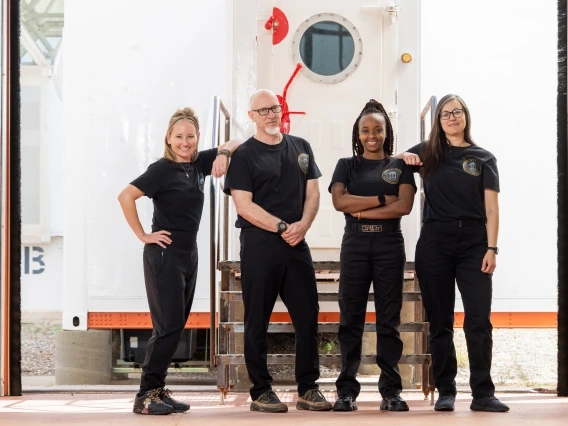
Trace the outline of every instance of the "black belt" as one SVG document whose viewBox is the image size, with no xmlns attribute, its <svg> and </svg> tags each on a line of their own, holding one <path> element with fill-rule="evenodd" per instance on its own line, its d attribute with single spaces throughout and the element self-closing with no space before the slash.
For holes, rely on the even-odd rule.
<svg viewBox="0 0 568 426">
<path fill-rule="evenodd" d="M 485 221 L 481 220 L 467 219 L 469 220 L 442 221 L 432 221 L 426 223 L 439 224 L 442 226 L 447 226 L 465 228 L 469 228 L 474 227 L 485 226 Z"/>
<path fill-rule="evenodd" d="M 347 223 L 347 229 L 355 232 L 370 233 L 388 232 L 397 231 L 401 230 L 399 222 L 393 223 L 368 224 L 355 223 Z"/>
</svg>

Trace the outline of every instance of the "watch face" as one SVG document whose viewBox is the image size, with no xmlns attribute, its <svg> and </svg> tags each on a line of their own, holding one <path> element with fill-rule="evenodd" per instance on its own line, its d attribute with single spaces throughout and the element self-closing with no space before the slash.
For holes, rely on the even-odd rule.
<svg viewBox="0 0 568 426">
<path fill-rule="evenodd" d="M 279 229 L 282 231 L 286 230 L 287 226 L 286 223 L 282 222 L 280 223 L 279 224 Z"/>
</svg>

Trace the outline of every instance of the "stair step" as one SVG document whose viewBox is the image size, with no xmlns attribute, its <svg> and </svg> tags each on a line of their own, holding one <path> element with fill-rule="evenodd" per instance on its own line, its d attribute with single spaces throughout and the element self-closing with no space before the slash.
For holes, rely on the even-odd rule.
<svg viewBox="0 0 568 426">
<path fill-rule="evenodd" d="M 399 327 L 400 332 L 428 332 L 428 323 L 422 322 L 409 322 L 407 323 L 401 323 Z M 268 333 L 293 333 L 294 329 L 293 324 L 288 322 L 270 322 L 268 329 Z M 244 322 L 220 322 L 219 326 L 227 332 L 244 333 Z M 331 322 L 319 322 L 318 329 L 319 333 L 338 333 L 339 324 Z M 376 324 L 373 322 L 366 322 L 364 325 L 364 332 L 376 332 Z"/>
<path fill-rule="evenodd" d="M 314 261 L 313 263 L 316 273 L 339 272 L 340 268 L 340 261 Z M 223 271 L 231 271 L 240 272 L 240 261 L 220 261 L 217 266 L 218 270 Z M 415 267 L 414 262 L 406 262 L 405 271 L 414 271 Z"/>
<path fill-rule="evenodd" d="M 339 272 L 331 272 L 327 273 L 316 273 L 316 282 L 318 285 L 323 284 L 321 285 L 332 284 L 338 284 L 340 275 Z M 414 282 L 414 271 L 406 271 L 404 274 L 404 282 Z M 241 282 L 241 273 L 236 271 L 235 276 L 235 281 L 239 283 Z"/>
<path fill-rule="evenodd" d="M 242 291 L 221 291 L 220 294 L 223 300 L 230 302 L 242 302 Z M 318 301 L 323 302 L 332 302 L 337 301 L 338 297 L 338 291 L 319 291 L 318 294 Z M 416 302 L 421 300 L 420 291 L 403 291 L 403 301 L 408 302 Z M 371 292 L 369 295 L 368 299 L 369 303 L 374 301 L 374 293 Z M 278 297 L 278 301 L 281 301 L 280 297 Z"/>
<path fill-rule="evenodd" d="M 398 364 L 431 364 L 431 356 L 428 354 L 403 354 Z M 244 354 L 224 354 L 222 355 L 216 355 L 217 366 L 220 366 L 232 364 L 241 365 L 245 364 Z M 292 354 L 267 354 L 267 364 L 295 364 L 296 360 L 296 355 Z M 321 365 L 337 364 L 335 365 L 341 364 L 341 354 L 331 354 L 329 355 L 320 355 L 319 360 Z M 366 364 L 376 364 L 376 355 L 362 355 L 361 359 L 361 363 Z"/>
</svg>

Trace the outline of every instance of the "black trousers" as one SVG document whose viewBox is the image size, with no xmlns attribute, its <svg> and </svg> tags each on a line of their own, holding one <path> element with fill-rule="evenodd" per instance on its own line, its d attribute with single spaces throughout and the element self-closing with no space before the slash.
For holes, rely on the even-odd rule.
<svg viewBox="0 0 568 426">
<path fill-rule="evenodd" d="M 299 395 L 303 395 L 306 390 L 319 388 L 316 381 L 319 377 L 318 334 L 318 315 L 319 309 L 315 273 L 309 248 L 305 240 L 292 248 L 277 234 L 254 228 L 247 228 L 242 230 L 240 237 L 241 277 L 244 308 L 244 354 L 249 377 L 253 385 L 250 390 L 251 398 L 255 400 L 266 391 L 271 390 L 272 378 L 267 369 L 267 328 L 278 294 L 287 307 L 295 329 L 296 347 L 295 374 Z"/>
<path fill-rule="evenodd" d="M 198 254 L 196 242 L 196 234 L 177 231 L 171 234 L 172 243 L 165 250 L 156 244 L 146 244 L 143 251 L 144 274 L 146 290 L 153 327 L 152 336 L 149 340 L 145 359 L 142 369 L 141 381 L 139 394 L 154 389 L 164 387 L 168 367 L 177 348 L 191 309 L 195 291 L 198 263 Z"/>
<path fill-rule="evenodd" d="M 356 377 L 361 360 L 362 348 L 362 338 L 369 292 L 371 281 L 373 286 L 376 317 L 377 353 L 376 361 L 381 370 L 378 387 L 383 398 L 399 394 L 402 389 L 401 377 L 399 372 L 398 363 L 402 354 L 403 346 L 398 329 L 403 296 L 403 279 L 405 260 L 404 242 L 399 223 L 383 225 L 382 232 L 361 232 L 351 229 L 351 224 L 347 224 L 341 247 L 339 294 L 340 322 L 338 335 L 342 357 L 342 370 L 336 382 L 338 395 L 349 395 L 355 398 L 359 395 L 360 385 Z"/>
<path fill-rule="evenodd" d="M 456 394 L 455 377 L 457 373 L 457 362 L 453 337 L 455 297 L 455 282 L 461 294 L 465 312 L 464 327 L 470 366 L 470 384 L 474 398 L 493 396 L 495 389 L 490 373 L 492 357 L 492 325 L 490 320 L 492 293 L 492 275 L 481 272 L 482 260 L 487 250 L 487 233 L 485 224 L 480 221 L 462 221 L 462 223 L 454 222 L 438 222 L 424 223 L 416 248 L 416 269 L 424 305 L 430 325 L 430 344 L 435 382 L 440 394 Z"/>
</svg>

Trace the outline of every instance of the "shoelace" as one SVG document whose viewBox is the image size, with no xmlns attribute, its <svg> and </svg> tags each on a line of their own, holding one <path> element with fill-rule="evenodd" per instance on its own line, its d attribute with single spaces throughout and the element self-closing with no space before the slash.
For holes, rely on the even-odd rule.
<svg viewBox="0 0 568 426">
<path fill-rule="evenodd" d="M 149 392 L 148 393 L 148 397 L 153 401 L 157 403 L 161 403 L 162 401 L 160 397 L 161 389 L 156 389 Z"/>
<path fill-rule="evenodd" d="M 161 391 L 161 395 L 165 397 L 171 397 L 171 392 L 170 390 L 166 388 L 162 388 Z"/>
<path fill-rule="evenodd" d="M 304 399 L 310 401 L 322 401 L 325 399 L 322 393 L 317 389 L 311 389 L 306 392 L 303 398 Z"/>
<path fill-rule="evenodd" d="M 257 401 L 264 404 L 267 403 L 272 403 L 270 402 L 276 403 L 280 402 L 277 396 L 273 391 L 270 391 L 260 396 Z"/>
</svg>

